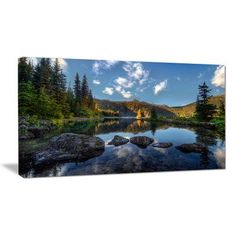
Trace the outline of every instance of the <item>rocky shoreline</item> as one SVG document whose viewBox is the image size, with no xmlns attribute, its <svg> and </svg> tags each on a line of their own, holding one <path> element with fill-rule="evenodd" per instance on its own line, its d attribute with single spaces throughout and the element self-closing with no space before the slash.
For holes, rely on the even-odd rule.
<svg viewBox="0 0 236 236">
<path fill-rule="evenodd" d="M 30 117 L 28 116 L 22 116 L 20 117 L 19 118 L 19 127 L 18 125 L 19 131 L 19 140 L 25 140 L 42 137 L 44 135 L 52 130 L 55 126 L 51 121 L 43 120 L 39 120 L 37 125 L 31 123 L 30 121 Z"/>
<path fill-rule="evenodd" d="M 99 137 L 80 134 L 68 133 L 64 133 L 54 137 L 50 140 L 48 145 L 45 149 L 38 152 L 33 155 L 32 162 L 33 166 L 38 167 L 53 164 L 58 162 L 77 161 L 81 162 L 98 156 L 102 155 L 105 150 L 105 142 Z M 169 148 L 173 146 L 173 144 L 169 142 L 155 142 L 154 144 L 154 139 L 146 136 L 134 136 L 129 139 L 117 135 L 107 144 L 110 145 L 118 146 L 127 144 L 129 142 L 135 145 L 140 148 L 147 148 L 150 144 L 154 148 L 158 148 L 165 149 Z M 199 143 L 193 143 L 189 144 L 184 144 L 174 147 L 178 150 L 184 153 L 189 153 L 193 152 L 198 153 L 203 153 L 203 154 L 208 152 L 207 146 L 203 144 Z"/>
</svg>

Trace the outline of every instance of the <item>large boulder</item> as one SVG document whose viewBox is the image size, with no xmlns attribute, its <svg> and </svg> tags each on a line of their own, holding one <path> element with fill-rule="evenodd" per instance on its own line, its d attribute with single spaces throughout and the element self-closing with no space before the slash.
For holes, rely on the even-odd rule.
<svg viewBox="0 0 236 236">
<path fill-rule="evenodd" d="M 42 151 L 43 152 L 36 153 L 34 160 L 34 165 L 43 164 L 48 164 L 53 162 L 64 161 L 75 159 L 79 161 L 95 157 L 101 155 L 104 151 L 105 146 L 105 142 L 101 139 L 97 137 L 79 134 L 65 133 L 58 136 L 52 138 L 46 150 Z"/>
<path fill-rule="evenodd" d="M 130 138 L 130 142 L 133 144 L 134 144 L 142 148 L 145 148 L 153 142 L 155 140 L 152 138 L 150 138 L 146 136 L 137 136 Z"/>
<path fill-rule="evenodd" d="M 129 142 L 129 139 L 116 135 L 115 135 L 113 139 L 108 143 L 108 145 L 112 145 L 117 146 L 125 144 Z"/>
<path fill-rule="evenodd" d="M 198 153 L 204 153 L 208 152 L 208 150 L 206 146 L 200 143 L 193 143 L 191 144 L 184 144 L 177 146 L 176 145 L 176 149 L 177 149 L 185 153 L 189 153 L 193 152 Z"/>
<path fill-rule="evenodd" d="M 156 143 L 152 145 L 153 147 L 164 148 L 168 148 L 172 146 L 173 144 L 170 142 L 158 142 L 160 143 Z"/>
</svg>

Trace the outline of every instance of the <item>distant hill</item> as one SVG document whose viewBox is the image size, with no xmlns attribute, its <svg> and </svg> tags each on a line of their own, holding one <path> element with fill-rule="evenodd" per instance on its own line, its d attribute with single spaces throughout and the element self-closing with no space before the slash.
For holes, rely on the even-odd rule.
<svg viewBox="0 0 236 236">
<path fill-rule="evenodd" d="M 159 116 L 163 116 L 171 118 L 176 116 L 176 114 L 169 110 L 165 107 L 167 106 L 150 104 L 145 102 L 141 102 L 137 100 L 131 101 L 118 101 L 100 100 L 96 100 L 97 105 L 100 110 L 107 110 L 111 111 L 118 112 L 119 116 L 122 117 L 136 117 L 139 109 L 141 110 L 143 116 L 145 117 L 149 117 L 150 115 L 150 110 L 154 108 Z"/>
<path fill-rule="evenodd" d="M 96 99 L 97 106 L 99 110 L 106 111 L 111 111 L 117 114 L 118 116 L 123 117 L 136 117 L 137 114 L 139 109 L 141 110 L 143 116 L 145 117 L 149 117 L 150 115 L 150 110 L 155 109 L 158 116 L 173 118 L 179 116 L 191 116 L 193 115 L 195 111 L 196 103 L 192 103 L 184 106 L 176 107 L 171 107 L 164 105 L 159 105 L 151 104 L 146 102 L 142 102 L 137 100 L 129 101 L 118 101 L 102 100 Z M 224 100 L 225 96 L 223 95 L 219 95 L 221 96 L 214 96 L 210 98 L 210 103 L 215 104 L 213 105 L 219 106 L 221 100 Z"/>
<path fill-rule="evenodd" d="M 176 114 L 178 116 L 183 116 L 188 117 L 193 116 L 195 111 L 196 105 L 196 103 L 195 102 L 184 106 L 174 107 L 169 107 L 168 109 L 172 112 Z M 225 98 L 225 95 L 220 95 L 216 96 L 212 96 L 209 100 L 209 103 L 216 105 L 216 107 L 219 107 L 220 103 L 223 99 L 224 102 Z"/>
</svg>

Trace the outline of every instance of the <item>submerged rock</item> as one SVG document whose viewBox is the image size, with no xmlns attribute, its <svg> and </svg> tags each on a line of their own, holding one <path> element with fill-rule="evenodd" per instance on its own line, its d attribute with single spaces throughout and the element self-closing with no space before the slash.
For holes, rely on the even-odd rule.
<svg viewBox="0 0 236 236">
<path fill-rule="evenodd" d="M 151 144 L 151 143 L 155 140 L 146 136 L 136 136 L 131 138 L 130 137 L 130 142 L 140 147 L 144 148 Z"/>
<path fill-rule="evenodd" d="M 152 145 L 153 147 L 164 148 L 168 148 L 172 146 L 173 144 L 170 142 L 158 142 L 160 143 L 156 143 Z"/>
<path fill-rule="evenodd" d="M 101 139 L 97 137 L 85 135 L 69 133 L 65 133 L 58 136 L 52 138 L 47 149 L 43 151 L 36 154 L 34 160 L 34 165 L 44 164 L 48 164 L 53 162 L 71 160 L 75 159 L 80 161 L 80 160 L 92 158 L 101 155 L 104 151 L 105 146 L 105 142 Z"/>
<path fill-rule="evenodd" d="M 115 135 L 113 139 L 108 143 L 108 145 L 112 145 L 117 146 L 125 144 L 129 142 L 129 139 L 125 138 L 121 136 Z"/>
<path fill-rule="evenodd" d="M 177 146 L 176 145 L 176 149 L 177 149 L 185 153 L 189 153 L 193 152 L 198 153 L 203 153 L 208 152 L 208 150 L 206 146 L 200 143 L 193 143 L 191 144 L 184 144 Z"/>
</svg>

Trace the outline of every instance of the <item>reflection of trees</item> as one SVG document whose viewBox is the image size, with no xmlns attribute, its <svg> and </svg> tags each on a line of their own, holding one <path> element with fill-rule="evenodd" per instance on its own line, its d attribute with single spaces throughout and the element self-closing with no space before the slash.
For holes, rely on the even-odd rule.
<svg viewBox="0 0 236 236">
<path fill-rule="evenodd" d="M 142 122 L 139 118 L 137 121 L 138 126 L 141 127 L 142 123 Z"/>
<path fill-rule="evenodd" d="M 208 146 L 212 145 L 216 145 L 217 141 L 217 136 L 215 131 L 205 129 L 201 128 L 196 128 L 195 130 L 196 136 L 197 134 L 196 141 L 198 142 Z"/>
<path fill-rule="evenodd" d="M 102 133 L 119 132 L 121 132 L 127 129 L 127 127 L 135 120 L 133 119 L 105 119 L 97 125 L 96 134 Z"/>
<path fill-rule="evenodd" d="M 205 152 L 200 155 L 201 166 L 202 164 L 205 168 L 208 167 L 209 163 L 209 160 L 208 151 Z"/>
<path fill-rule="evenodd" d="M 149 131 L 151 129 L 154 135 L 156 129 L 159 128 L 164 129 L 169 127 L 169 125 L 163 124 L 161 124 L 157 122 L 153 122 L 151 123 L 142 119 L 138 120 L 131 118 L 133 119 L 126 119 L 123 118 L 119 119 L 106 119 L 102 122 L 98 124 L 96 129 L 96 133 L 100 133 L 119 132 L 130 132 L 136 134 L 136 133 Z"/>
<path fill-rule="evenodd" d="M 155 122 L 150 122 L 150 128 L 154 137 L 155 133 L 155 132 L 157 128 L 157 123 Z"/>
<path fill-rule="evenodd" d="M 122 118 L 111 118 L 109 119 L 105 119 L 102 121 L 93 121 L 91 120 L 75 122 L 66 128 L 65 131 L 93 135 L 102 133 L 119 132 L 129 132 L 135 134 L 141 132 L 145 132 L 151 130 L 152 134 L 154 135 L 157 129 L 166 129 L 170 127 L 186 128 L 196 133 L 196 142 L 204 144 L 208 146 L 211 145 L 216 145 L 218 137 L 224 140 L 224 136 L 220 136 L 220 134 L 215 131 L 199 127 L 183 126 L 174 124 L 170 124 L 155 122 L 149 122 L 141 119 L 137 120 L 133 118 L 128 119 Z"/>
<path fill-rule="evenodd" d="M 122 131 L 136 133 L 140 132 L 144 132 L 149 130 L 149 122 L 142 120 L 137 120 L 133 121 L 130 125 L 128 125 L 126 129 Z"/>
<path fill-rule="evenodd" d="M 201 143 L 207 146 L 217 145 L 217 138 L 220 138 L 218 133 L 216 131 L 202 128 L 200 128 L 199 127 L 194 129 L 197 136 L 196 137 L 196 142 L 197 142 Z M 209 160 L 209 151 L 206 151 L 200 155 L 200 157 L 201 165 L 205 167 L 206 169 L 208 166 L 210 161 Z"/>
<path fill-rule="evenodd" d="M 96 128 L 98 124 L 99 123 L 95 121 L 91 121 L 90 120 L 86 121 L 82 121 L 76 122 L 65 128 L 65 132 L 66 131 L 68 130 L 69 132 L 72 131 L 79 134 L 83 134 L 94 135 L 96 132 Z"/>
</svg>

